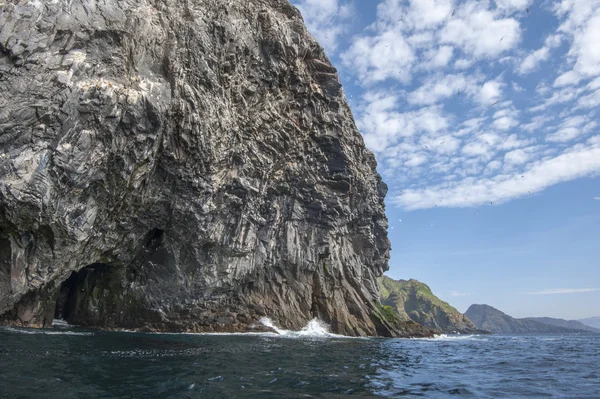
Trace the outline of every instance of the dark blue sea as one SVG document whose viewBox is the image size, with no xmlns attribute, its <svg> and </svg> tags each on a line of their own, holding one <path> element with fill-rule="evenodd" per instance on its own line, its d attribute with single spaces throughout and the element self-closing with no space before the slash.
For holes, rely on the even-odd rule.
<svg viewBox="0 0 600 399">
<path fill-rule="evenodd" d="M 0 327 L 0 398 L 555 398 L 600 399 L 600 335 L 527 335 L 443 336 L 433 339 L 357 339 L 338 337 L 314 329 L 296 333 L 253 335 L 190 335 L 88 331 L 66 326 L 51 329 L 35 330 Z"/>
</svg>

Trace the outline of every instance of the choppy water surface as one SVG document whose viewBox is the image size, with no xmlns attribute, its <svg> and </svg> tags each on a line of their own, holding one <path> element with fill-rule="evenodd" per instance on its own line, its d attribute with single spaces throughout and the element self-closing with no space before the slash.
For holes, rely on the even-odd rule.
<svg viewBox="0 0 600 399">
<path fill-rule="evenodd" d="M 344 397 L 433 398 L 459 397 L 474 398 L 600 398 L 600 335 L 532 336 L 462 336 L 415 340 L 357 339 L 342 338 L 326 334 L 313 325 L 301 333 L 250 335 L 192 335 L 92 332 L 65 327 L 48 330 L 29 330 L 0 327 L 0 397 L 45 398 L 338 398 Z"/>
</svg>

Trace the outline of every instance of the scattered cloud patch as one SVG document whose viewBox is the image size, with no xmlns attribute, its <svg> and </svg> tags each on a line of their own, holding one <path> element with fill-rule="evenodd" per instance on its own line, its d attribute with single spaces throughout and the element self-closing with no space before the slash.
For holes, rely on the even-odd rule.
<svg viewBox="0 0 600 399">
<path fill-rule="evenodd" d="M 348 67 L 352 68 L 360 80 L 366 85 L 390 79 L 394 79 L 406 83 L 410 82 L 411 78 L 411 70 L 417 58 L 413 49 L 399 32 L 393 30 L 389 30 L 373 37 L 368 36 L 357 38 L 346 52 L 342 54 L 342 61 Z"/>
<path fill-rule="evenodd" d="M 559 128 L 553 133 L 547 136 L 545 140 L 556 142 L 565 142 L 570 141 L 580 136 L 595 130 L 598 126 L 597 122 L 590 120 L 589 117 L 579 115 L 577 116 L 569 117 L 564 120 Z"/>
<path fill-rule="evenodd" d="M 361 96 L 354 95 L 353 111 L 367 146 L 375 152 L 381 174 L 390 187 L 388 202 L 409 211 L 437 207 L 468 207 L 491 206 L 538 193 L 556 184 L 580 178 L 600 175 L 600 64 L 600 2 L 596 0 L 561 0 L 539 4 L 531 0 L 381 0 L 377 6 L 376 19 L 363 31 L 347 37 L 343 45 L 338 45 L 342 70 L 362 92 Z M 343 0 L 327 0 L 322 7 L 317 0 L 296 0 L 328 11 L 344 6 Z M 314 23 L 336 26 L 341 20 L 319 16 Z"/>
<path fill-rule="evenodd" d="M 293 0 L 292 2 L 301 12 L 311 33 L 325 49 L 328 53 L 332 54 L 336 52 L 343 35 L 346 32 L 348 23 L 354 12 L 353 8 L 350 3 L 346 3 L 340 0 Z"/>
<path fill-rule="evenodd" d="M 453 291 L 449 294 L 453 297 L 463 297 L 476 295 L 473 293 L 465 292 Z"/>
<path fill-rule="evenodd" d="M 455 18 L 450 19 L 442 30 L 440 37 L 442 43 L 449 43 L 461 48 L 467 54 L 477 59 L 497 57 L 512 48 L 521 40 L 521 30 L 519 22 L 512 18 L 503 18 L 501 14 L 495 12 L 489 8 L 487 2 L 465 2 L 455 12 Z"/>
<path fill-rule="evenodd" d="M 598 143 L 591 148 L 581 145 L 564 151 L 555 157 L 544 157 L 527 165 L 527 169 L 521 172 L 517 168 L 517 173 L 503 173 L 491 177 L 479 176 L 479 171 L 475 170 L 474 176 L 466 176 L 462 179 L 425 187 L 404 190 L 402 195 L 397 195 L 390 198 L 393 204 L 399 205 L 408 210 L 425 209 L 437 206 L 458 207 L 489 205 L 497 204 L 536 193 L 556 184 L 582 177 L 600 174 L 600 139 Z"/>
<path fill-rule="evenodd" d="M 497 81 L 489 81 L 485 82 L 481 88 L 479 95 L 480 103 L 483 105 L 492 105 L 496 103 L 500 98 L 502 94 L 502 86 L 501 82 Z"/>
<path fill-rule="evenodd" d="M 546 39 L 543 47 L 537 50 L 525 57 L 518 68 L 517 72 L 523 75 L 528 74 L 532 72 L 537 68 L 540 63 L 549 59 L 552 50 L 560 45 L 561 41 L 561 35 L 553 34 Z"/>
<path fill-rule="evenodd" d="M 550 51 L 546 46 L 537 50 L 526 57 L 522 62 L 519 68 L 518 72 L 521 74 L 527 74 L 531 72 L 536 68 L 539 63 L 548 59 L 550 55 Z"/>
<path fill-rule="evenodd" d="M 521 10 L 525 10 L 532 2 L 532 0 L 495 0 L 496 5 L 499 9 L 506 10 L 510 12 Z"/>
</svg>

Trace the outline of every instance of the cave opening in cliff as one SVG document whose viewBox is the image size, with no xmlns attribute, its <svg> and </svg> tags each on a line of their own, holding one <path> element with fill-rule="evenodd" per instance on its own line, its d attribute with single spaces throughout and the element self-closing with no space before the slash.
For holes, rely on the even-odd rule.
<svg viewBox="0 0 600 399">
<path fill-rule="evenodd" d="M 54 316 L 55 319 L 60 319 L 71 322 L 75 314 L 78 310 L 78 304 L 87 297 L 91 296 L 99 277 L 101 277 L 111 268 L 108 264 L 97 263 L 85 267 L 77 272 L 73 271 L 70 275 L 61 285 L 56 304 Z"/>
</svg>

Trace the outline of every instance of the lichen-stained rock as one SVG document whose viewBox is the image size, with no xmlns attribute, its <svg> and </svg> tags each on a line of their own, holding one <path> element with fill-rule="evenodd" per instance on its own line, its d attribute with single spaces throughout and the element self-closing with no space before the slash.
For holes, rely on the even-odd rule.
<svg viewBox="0 0 600 399">
<path fill-rule="evenodd" d="M 376 315 L 377 278 L 386 270 L 389 251 L 384 203 L 387 188 L 376 171 L 376 163 L 356 128 L 335 69 L 305 28 L 299 12 L 285 0 L 84 0 L 16 1 L 0 2 L 0 314 L 4 323 L 43 327 L 59 315 L 73 323 L 99 327 L 181 331 L 243 331 L 266 315 L 285 328 L 299 329 L 315 316 L 329 322 L 334 332 L 353 335 L 398 335 L 404 332 Z"/>
</svg>

